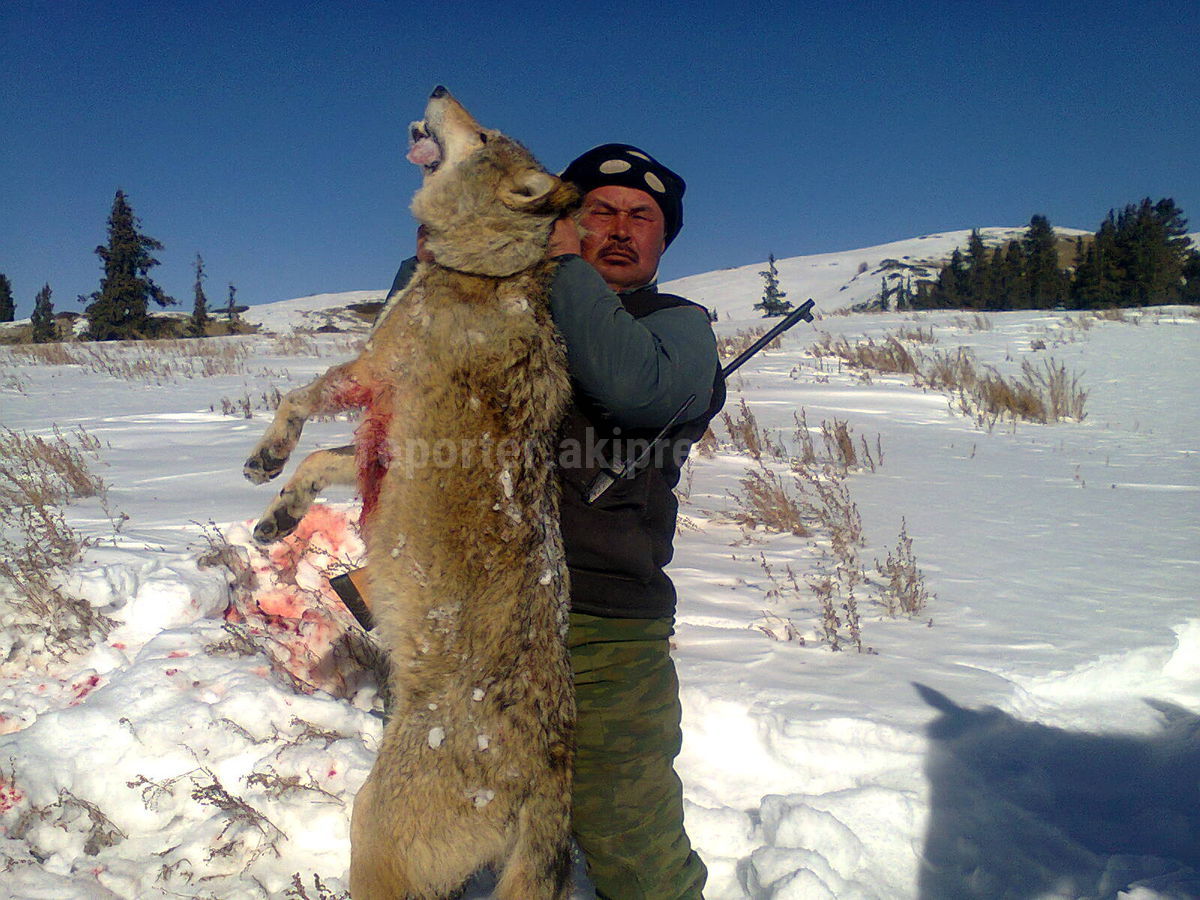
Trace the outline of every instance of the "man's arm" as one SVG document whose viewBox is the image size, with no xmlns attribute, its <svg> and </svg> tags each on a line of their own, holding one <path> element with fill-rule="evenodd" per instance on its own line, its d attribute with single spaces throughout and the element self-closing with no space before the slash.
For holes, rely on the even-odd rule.
<svg viewBox="0 0 1200 900">
<path fill-rule="evenodd" d="M 550 288 L 551 313 L 566 343 L 570 372 L 580 389 L 624 427 L 659 429 L 690 396 L 697 396 L 680 421 L 696 417 L 707 409 L 718 365 L 715 336 L 704 310 L 694 306 L 667 308 L 635 320 L 593 267 L 579 256 L 559 256 L 560 265 Z"/>
</svg>

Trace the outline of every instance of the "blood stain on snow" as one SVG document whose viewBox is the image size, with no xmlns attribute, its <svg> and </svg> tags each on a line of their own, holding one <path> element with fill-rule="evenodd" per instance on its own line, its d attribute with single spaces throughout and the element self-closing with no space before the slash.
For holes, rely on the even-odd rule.
<svg viewBox="0 0 1200 900">
<path fill-rule="evenodd" d="M 25 799 L 25 795 L 13 784 L 6 779 L 0 778 L 0 814 L 6 813 L 17 806 Z"/>
<path fill-rule="evenodd" d="M 174 650 L 169 653 L 167 657 L 171 659 L 186 658 L 190 656 L 190 653 L 188 651 L 180 650 Z"/>
<path fill-rule="evenodd" d="M 72 684 L 72 690 L 74 693 L 74 698 L 69 705 L 73 706 L 77 705 L 100 683 L 101 679 L 99 675 L 93 674 L 82 681 Z"/>
<path fill-rule="evenodd" d="M 177 668 L 170 668 L 165 670 L 165 674 L 170 677 L 176 675 L 180 670 Z"/>
</svg>

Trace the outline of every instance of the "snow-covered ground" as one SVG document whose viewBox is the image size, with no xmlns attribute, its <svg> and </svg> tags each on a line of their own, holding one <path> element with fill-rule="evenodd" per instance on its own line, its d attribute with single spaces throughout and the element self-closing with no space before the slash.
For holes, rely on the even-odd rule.
<svg viewBox="0 0 1200 900">
<path fill-rule="evenodd" d="M 864 544 L 855 550 L 867 580 L 856 588 L 864 653 L 856 652 L 843 621 L 839 653 L 823 640 L 813 583 L 847 565 L 820 527 L 808 538 L 736 524 L 741 478 L 758 465 L 717 427 L 722 446 L 689 467 L 673 573 L 680 595 L 675 654 L 682 684 L 685 740 L 678 767 L 685 784 L 689 832 L 710 867 L 709 898 L 1172 897 L 1200 896 L 1200 415 L 1193 380 L 1200 367 L 1200 320 L 1182 308 L 1130 312 L 1119 322 L 1055 312 L 831 315 L 878 294 L 881 276 L 945 256 L 966 234 L 956 232 L 844 253 L 778 261 L 782 287 L 794 302 L 812 296 L 823 315 L 814 329 L 850 341 L 921 329 L 924 353 L 966 347 L 1007 375 L 1051 357 L 1077 374 L 1088 395 L 1084 422 L 982 428 L 908 377 L 860 374 L 810 352 L 819 335 L 804 323 L 732 379 L 729 412 L 743 400 L 789 454 L 799 454 L 794 415 L 803 412 L 821 454 L 820 423 L 846 422 L 873 457 L 844 479 L 863 524 Z M 34 365 L 0 353 L 4 427 L 46 435 L 83 428 L 101 443 L 93 468 L 109 485 L 106 500 L 76 500 L 67 509 L 71 525 L 96 540 L 65 585 L 118 624 L 91 653 L 59 662 L 33 651 L 28 634 L 5 630 L 0 653 L 0 896 L 30 898 L 319 896 L 314 874 L 332 895 L 345 889 L 351 799 L 369 770 L 380 731 L 373 686 L 340 636 L 347 622 L 331 601 L 319 615 L 325 575 L 359 557 L 352 500 L 343 494 L 305 525 L 309 544 L 253 550 L 245 527 L 273 493 L 242 480 L 241 463 L 265 425 L 271 390 L 303 382 L 353 351 L 352 335 L 288 336 L 293 327 L 352 321 L 313 312 L 379 298 L 383 292 L 357 292 L 255 307 L 246 316 L 277 333 L 202 342 L 232 348 L 224 365 L 175 365 L 130 379 L 80 364 Z M 763 264 L 686 278 L 664 287 L 717 308 L 724 335 L 764 323 L 750 309 L 761 294 Z M 902 522 L 932 598 L 916 617 L 884 615 L 875 563 L 897 552 Z M 219 528 L 256 579 L 227 618 L 229 569 L 202 565 Z M 301 449 L 345 443 L 351 424 L 313 423 Z M 785 462 L 767 460 L 790 483 Z"/>
</svg>

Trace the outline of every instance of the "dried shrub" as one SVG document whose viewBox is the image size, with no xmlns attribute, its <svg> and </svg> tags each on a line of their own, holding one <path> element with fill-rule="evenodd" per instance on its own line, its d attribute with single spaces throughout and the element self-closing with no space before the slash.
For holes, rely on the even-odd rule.
<svg viewBox="0 0 1200 900">
<path fill-rule="evenodd" d="M 717 350 L 719 358 L 724 362 L 733 359 L 748 348 L 770 330 L 766 325 L 752 328 L 739 330 L 734 335 L 717 336 Z M 763 349 L 778 349 L 781 341 L 777 338 L 771 342 Z"/>
<path fill-rule="evenodd" d="M 901 327 L 897 332 L 897 336 L 900 340 L 912 343 L 929 344 L 934 344 L 936 341 L 932 325 L 926 330 L 921 329 L 919 326 L 914 328 Z"/>
<path fill-rule="evenodd" d="M 46 654 L 58 658 L 86 651 L 105 637 L 115 624 L 85 601 L 67 596 L 59 585 L 66 570 L 80 559 L 88 542 L 70 526 L 60 505 L 72 498 L 97 497 L 104 501 L 106 486 L 90 469 L 86 455 L 96 453 L 98 441 L 82 429 L 70 440 L 55 428 L 53 439 L 5 429 L 0 436 L 0 581 L 6 586 L 0 598 L 0 664 L 27 664 Z"/>
<path fill-rule="evenodd" d="M 291 885 L 284 893 L 285 900 L 350 900 L 349 891 L 334 893 L 327 888 L 318 874 L 313 873 L 313 884 L 317 894 L 310 895 L 305 888 L 300 873 L 293 873 Z"/>
<path fill-rule="evenodd" d="M 835 357 L 849 368 L 874 371 L 886 374 L 918 375 L 920 371 L 919 360 L 896 336 L 889 335 L 880 344 L 872 339 L 852 345 L 843 337 L 836 340 L 826 333 L 820 342 L 811 348 L 812 354 L 819 359 L 826 357 Z"/>
<path fill-rule="evenodd" d="M 734 449 L 748 454 L 759 462 L 765 454 L 781 460 L 787 458 L 786 452 L 772 437 L 768 430 L 759 426 L 757 420 L 745 399 L 741 398 L 735 414 L 722 413 L 722 419 Z"/>
<path fill-rule="evenodd" d="M 878 598 L 888 614 L 894 617 L 900 614 L 913 616 L 924 610 L 930 598 L 921 570 L 917 567 L 912 548 L 912 541 L 906 531 L 906 522 L 903 518 L 895 552 L 889 551 L 884 562 L 875 561 L 875 569 L 886 581 Z"/>
<path fill-rule="evenodd" d="M 29 364 L 52 365 L 78 365 L 91 372 L 125 380 L 162 384 L 171 383 L 178 380 L 246 373 L 245 362 L 250 352 L 250 346 L 244 342 L 216 340 L 169 340 L 64 343 L 24 345 L 12 348 L 13 354 Z"/>
<path fill-rule="evenodd" d="M 7 835 L 11 840 L 26 842 L 38 857 L 47 858 L 52 851 L 40 849 L 33 842 L 33 829 L 40 823 L 46 823 L 67 832 L 81 832 L 85 834 L 82 850 L 87 856 L 96 856 L 104 849 L 115 845 L 128 838 L 127 834 L 92 802 L 77 796 L 63 787 L 59 792 L 57 802 L 43 807 L 33 806 L 23 811 Z"/>
<path fill-rule="evenodd" d="M 823 420 L 821 428 L 823 440 L 829 457 L 844 471 L 857 466 L 858 460 L 855 445 L 851 434 L 852 430 L 846 422 L 835 418 L 832 423 Z"/>
<path fill-rule="evenodd" d="M 799 451 L 799 457 L 793 458 L 792 465 L 811 466 L 817 462 L 814 443 L 811 432 L 806 419 L 806 410 L 802 409 L 799 413 L 793 412 L 793 420 L 795 424 L 794 439 L 795 445 Z"/>
<path fill-rule="evenodd" d="M 778 532 L 789 532 L 798 536 L 806 536 L 810 533 L 804 521 L 802 504 L 791 492 L 782 478 L 771 469 L 762 466 L 748 470 L 740 481 L 741 493 L 732 496 L 738 508 L 733 517 L 735 521 L 747 528 L 761 527 Z"/>
<path fill-rule="evenodd" d="M 796 487 L 803 493 L 804 499 L 802 506 L 804 514 L 815 518 L 828 536 L 834 553 L 848 568 L 857 560 L 857 549 L 865 543 L 860 512 L 852 498 L 843 473 L 827 466 L 819 471 L 809 468 L 794 469 Z"/>
</svg>

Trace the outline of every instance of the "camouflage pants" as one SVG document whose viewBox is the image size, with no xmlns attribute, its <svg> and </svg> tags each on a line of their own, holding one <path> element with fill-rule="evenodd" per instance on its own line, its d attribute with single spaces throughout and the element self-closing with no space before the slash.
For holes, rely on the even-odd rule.
<svg viewBox="0 0 1200 900">
<path fill-rule="evenodd" d="M 670 619 L 614 619 L 572 613 L 568 638 L 578 707 L 577 748 L 573 789 L 573 832 L 587 859 L 589 873 L 601 900 L 693 900 L 700 897 L 708 872 L 692 848 L 683 826 L 682 785 L 672 766 L 681 746 L 679 685 L 669 653 Z"/>
</svg>

